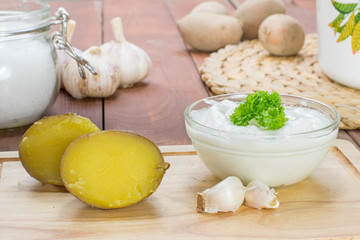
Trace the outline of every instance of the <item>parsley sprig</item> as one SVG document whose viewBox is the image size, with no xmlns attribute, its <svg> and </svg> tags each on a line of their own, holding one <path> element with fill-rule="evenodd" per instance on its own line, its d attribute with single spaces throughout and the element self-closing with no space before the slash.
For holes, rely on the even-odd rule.
<svg viewBox="0 0 360 240">
<path fill-rule="evenodd" d="M 265 91 L 259 91 L 248 95 L 239 105 L 234 111 L 230 118 L 234 125 L 241 126 L 245 126 L 249 125 L 251 120 L 255 119 L 258 125 L 265 129 L 270 130 L 275 130 L 281 128 L 285 123 L 289 119 L 285 117 L 284 108 L 281 104 L 281 98 L 278 92 L 269 93 Z"/>
</svg>

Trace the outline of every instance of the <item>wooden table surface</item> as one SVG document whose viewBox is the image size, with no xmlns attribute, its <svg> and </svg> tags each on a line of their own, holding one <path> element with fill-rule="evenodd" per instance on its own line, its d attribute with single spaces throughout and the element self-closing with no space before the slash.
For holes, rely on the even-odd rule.
<svg viewBox="0 0 360 240">
<path fill-rule="evenodd" d="M 126 39 L 144 49 L 152 59 L 153 66 L 152 73 L 142 82 L 129 89 L 119 89 L 112 97 L 105 99 L 95 99 L 75 100 L 62 89 L 54 105 L 46 115 L 52 115 L 72 112 L 89 118 L 102 129 L 115 129 L 129 131 L 145 136 L 159 145 L 174 145 L 191 144 L 190 139 L 186 136 L 183 112 L 188 105 L 197 100 L 211 95 L 211 93 L 201 80 L 198 70 L 207 54 L 192 51 L 183 41 L 176 27 L 176 21 L 185 15 L 197 4 L 205 0 L 138 0 L 134 1 L 124 0 L 57 0 L 49 2 L 53 13 L 59 7 L 63 7 L 71 14 L 71 18 L 77 22 L 72 44 L 83 51 L 93 45 L 99 45 L 113 39 L 110 23 L 111 19 L 118 16 L 122 17 Z M 285 0 L 288 14 L 293 16 L 300 21 L 306 33 L 316 32 L 316 21 L 315 0 Z M 17 129 L 0 131 L 0 151 L 17 150 L 20 139 L 27 127 Z M 350 140 L 359 148 L 360 142 L 360 130 L 340 131 L 339 138 Z M 232 13 L 243 0 L 217 0 L 228 6 Z"/>
</svg>

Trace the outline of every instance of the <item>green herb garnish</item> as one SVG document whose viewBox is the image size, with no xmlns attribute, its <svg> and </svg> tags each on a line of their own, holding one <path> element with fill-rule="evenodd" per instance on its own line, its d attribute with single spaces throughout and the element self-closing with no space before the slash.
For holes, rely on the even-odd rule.
<svg viewBox="0 0 360 240">
<path fill-rule="evenodd" d="M 275 130 L 281 128 L 285 123 L 289 119 L 285 117 L 284 109 L 281 105 L 281 98 L 278 92 L 269 93 L 265 91 L 259 91 L 248 95 L 239 105 L 234 111 L 230 118 L 234 125 L 241 126 L 245 126 L 249 125 L 251 120 L 255 119 L 258 125 L 265 129 L 270 130 Z"/>
</svg>

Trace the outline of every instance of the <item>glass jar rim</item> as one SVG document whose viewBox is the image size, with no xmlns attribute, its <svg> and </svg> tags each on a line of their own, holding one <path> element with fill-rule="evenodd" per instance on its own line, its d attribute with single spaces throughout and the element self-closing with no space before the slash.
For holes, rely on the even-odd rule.
<svg viewBox="0 0 360 240">
<path fill-rule="evenodd" d="M 42 0 L 8 0 L 0 2 L 0 36 L 16 35 L 31 32 L 43 30 L 49 28 L 51 24 L 50 8 L 49 4 Z"/>
<path fill-rule="evenodd" d="M 186 108 L 184 112 L 185 120 L 191 124 L 196 128 L 200 129 L 204 132 L 216 132 L 220 135 L 228 134 L 236 136 L 246 136 L 253 137 L 260 136 L 265 139 L 270 138 L 277 138 L 303 136 L 320 133 L 323 133 L 338 127 L 340 122 L 340 115 L 335 108 L 324 103 L 316 100 L 304 97 L 297 96 L 285 94 L 279 94 L 283 98 L 288 98 L 296 100 L 302 100 L 321 106 L 330 111 L 334 118 L 332 119 L 330 124 L 321 128 L 313 130 L 296 133 L 276 134 L 266 134 L 234 132 L 229 131 L 215 128 L 202 124 L 195 120 L 189 115 L 193 107 L 207 100 L 223 99 L 227 99 L 231 100 L 231 96 L 232 98 L 239 97 L 244 98 L 250 93 L 236 93 L 234 94 L 225 94 L 213 96 L 201 99 L 191 104 Z"/>
</svg>

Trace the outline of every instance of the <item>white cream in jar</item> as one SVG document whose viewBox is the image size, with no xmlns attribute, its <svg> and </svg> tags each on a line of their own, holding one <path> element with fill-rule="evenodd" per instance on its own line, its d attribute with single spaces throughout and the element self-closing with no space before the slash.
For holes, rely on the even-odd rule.
<svg viewBox="0 0 360 240">
<path fill-rule="evenodd" d="M 52 52 L 52 48 L 49 47 L 48 43 L 40 38 L 33 39 L 22 39 L 5 42 L 0 42 L 0 114 L 0 129 L 22 126 L 33 122 L 41 118 L 44 113 L 47 109 L 54 101 L 59 87 L 57 77 L 56 67 Z"/>
<path fill-rule="evenodd" d="M 0 129 L 4 129 L 22 126 L 30 124 L 42 117 L 45 112 L 54 102 L 59 90 L 59 83 L 56 54 L 49 32 L 51 19 L 49 6 L 46 2 L 39 0 L 5 0 L 0 3 Z"/>
<path fill-rule="evenodd" d="M 307 177 L 320 163 L 326 155 L 338 132 L 338 116 L 332 117 L 322 109 L 307 105 L 307 101 L 299 101 L 295 104 L 284 104 L 286 117 L 289 119 L 283 127 L 277 130 L 264 130 L 254 125 L 242 126 L 234 126 L 229 117 L 238 105 L 238 101 L 224 100 L 220 101 L 212 100 L 206 100 L 200 103 L 208 106 L 203 108 L 191 106 L 185 111 L 187 132 L 198 154 L 207 167 L 217 176 L 222 179 L 232 175 L 237 176 L 246 184 L 255 179 L 260 180 L 273 187 L 289 185 L 300 181 Z"/>
</svg>

